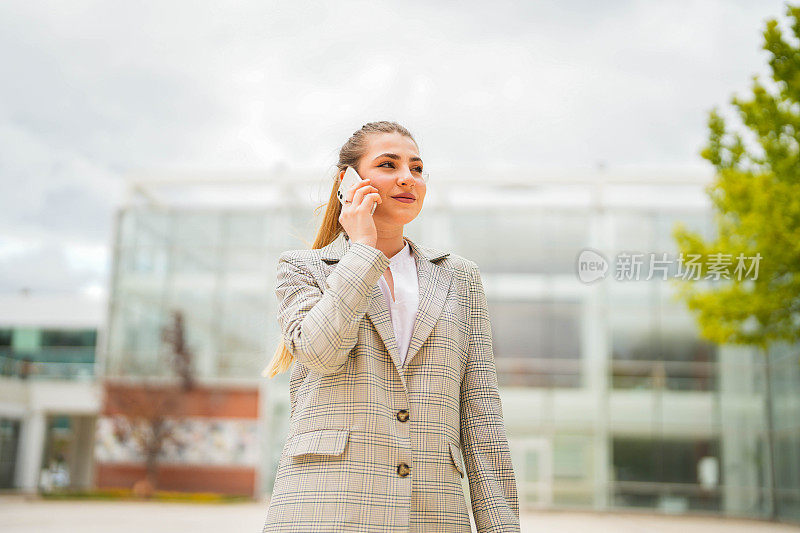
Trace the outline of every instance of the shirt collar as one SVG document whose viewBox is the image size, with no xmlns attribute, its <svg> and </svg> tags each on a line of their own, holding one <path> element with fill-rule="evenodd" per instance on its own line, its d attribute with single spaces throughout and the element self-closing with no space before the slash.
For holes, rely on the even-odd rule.
<svg viewBox="0 0 800 533">
<path fill-rule="evenodd" d="M 350 245 L 348 236 L 345 231 L 340 231 L 338 235 L 333 240 L 320 249 L 320 255 L 322 260 L 329 264 L 338 262 L 342 255 L 346 253 Z M 418 244 L 406 236 L 403 236 L 404 240 L 409 244 L 412 255 L 422 261 L 436 262 L 450 255 L 450 253 L 439 250 Z"/>
<path fill-rule="evenodd" d="M 409 243 L 406 241 L 404 241 L 404 247 L 396 254 L 389 258 L 390 265 L 396 265 L 409 259 L 412 258 L 412 255 Z"/>
</svg>

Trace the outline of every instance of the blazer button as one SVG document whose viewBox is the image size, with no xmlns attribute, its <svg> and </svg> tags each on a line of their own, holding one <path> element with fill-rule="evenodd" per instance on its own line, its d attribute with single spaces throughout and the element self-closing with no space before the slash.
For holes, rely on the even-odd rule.
<svg viewBox="0 0 800 533">
<path fill-rule="evenodd" d="M 405 463 L 400 463 L 397 468 L 397 472 L 401 477 L 405 477 L 409 475 L 410 473 L 410 467 Z"/>
<path fill-rule="evenodd" d="M 408 410 L 403 409 L 398 412 L 396 416 L 398 420 L 402 422 L 406 422 L 409 418 L 409 414 Z"/>
</svg>

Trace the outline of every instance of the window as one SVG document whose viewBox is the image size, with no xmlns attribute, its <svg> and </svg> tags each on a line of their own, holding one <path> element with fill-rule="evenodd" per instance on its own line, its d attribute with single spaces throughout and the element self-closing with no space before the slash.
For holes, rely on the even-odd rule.
<svg viewBox="0 0 800 533">
<path fill-rule="evenodd" d="M 708 476 L 708 464 L 722 465 L 721 452 L 718 440 L 684 440 L 618 437 L 612 440 L 615 484 L 614 497 L 617 506 L 659 507 L 670 506 L 683 510 L 687 509 L 720 510 L 721 498 L 719 488 L 725 482 L 721 477 L 721 469 L 717 468 L 714 476 Z"/>
<path fill-rule="evenodd" d="M 493 344 L 500 385 L 513 386 L 563 387 L 580 387 L 580 305 L 575 302 L 553 301 L 490 301 L 488 305 L 492 324 Z"/>
</svg>

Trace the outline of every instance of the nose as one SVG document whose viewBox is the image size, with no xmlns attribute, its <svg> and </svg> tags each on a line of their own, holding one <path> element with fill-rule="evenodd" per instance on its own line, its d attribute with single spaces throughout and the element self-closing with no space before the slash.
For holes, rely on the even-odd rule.
<svg viewBox="0 0 800 533">
<path fill-rule="evenodd" d="M 415 182 L 413 175 L 411 175 L 410 170 L 406 169 L 398 178 L 398 183 L 404 186 L 413 185 Z"/>
</svg>

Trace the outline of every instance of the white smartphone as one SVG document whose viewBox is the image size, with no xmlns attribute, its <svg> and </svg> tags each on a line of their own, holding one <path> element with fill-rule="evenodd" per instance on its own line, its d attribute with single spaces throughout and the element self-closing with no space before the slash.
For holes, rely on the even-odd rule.
<svg viewBox="0 0 800 533">
<path fill-rule="evenodd" d="M 347 191 L 354 188 L 361 180 L 361 177 L 353 167 L 348 166 L 345 173 L 338 190 L 337 193 L 340 203 L 344 205 Z M 372 216 L 379 202 L 374 201 L 371 213 Z"/>
</svg>

